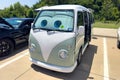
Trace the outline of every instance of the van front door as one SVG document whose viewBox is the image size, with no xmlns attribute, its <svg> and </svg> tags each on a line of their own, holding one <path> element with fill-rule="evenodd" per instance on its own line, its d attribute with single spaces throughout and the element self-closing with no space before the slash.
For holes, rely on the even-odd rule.
<svg viewBox="0 0 120 80">
<path fill-rule="evenodd" d="M 83 12 L 78 11 L 77 16 L 77 23 L 76 36 L 76 50 L 75 48 L 76 56 L 77 56 L 81 47 L 82 47 L 83 44 L 84 46 L 84 39 L 85 35 L 84 37 L 85 32 L 84 27 L 85 29 L 84 24 L 84 17 Z"/>
</svg>

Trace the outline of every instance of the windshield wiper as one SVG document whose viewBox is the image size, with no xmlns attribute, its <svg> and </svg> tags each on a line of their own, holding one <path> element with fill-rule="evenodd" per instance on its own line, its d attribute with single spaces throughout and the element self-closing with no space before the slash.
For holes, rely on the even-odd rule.
<svg viewBox="0 0 120 80">
<path fill-rule="evenodd" d="M 54 30 L 45 28 L 41 28 L 39 29 L 44 30 L 48 32 L 49 31 L 56 31 Z"/>
<path fill-rule="evenodd" d="M 49 31 L 55 31 L 55 30 L 44 28 L 37 28 L 33 27 L 33 30 L 37 30 L 36 29 L 40 30 L 44 30 L 48 32 Z"/>
</svg>

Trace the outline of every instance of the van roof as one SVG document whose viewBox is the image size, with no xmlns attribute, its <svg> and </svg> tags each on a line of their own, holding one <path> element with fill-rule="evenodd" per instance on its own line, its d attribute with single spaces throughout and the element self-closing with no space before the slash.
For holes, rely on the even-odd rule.
<svg viewBox="0 0 120 80">
<path fill-rule="evenodd" d="M 90 12 L 89 9 L 86 8 L 86 7 L 79 5 L 56 5 L 54 6 L 46 6 L 36 9 L 36 11 L 38 11 L 44 9 L 51 9 L 49 10 L 58 9 L 72 9 L 77 10 L 75 9 L 80 10 L 84 10 Z"/>
</svg>

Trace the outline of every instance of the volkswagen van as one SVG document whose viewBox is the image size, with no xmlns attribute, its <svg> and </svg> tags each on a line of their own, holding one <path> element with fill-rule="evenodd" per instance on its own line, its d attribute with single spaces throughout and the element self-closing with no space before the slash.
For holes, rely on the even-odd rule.
<svg viewBox="0 0 120 80">
<path fill-rule="evenodd" d="M 84 7 L 80 5 L 57 5 L 55 6 L 51 6 L 39 8 L 39 13 L 36 18 L 31 29 L 29 39 L 29 43 L 30 59 L 32 63 L 41 67 L 55 71 L 67 73 L 69 73 L 73 71 L 77 65 L 79 65 L 81 60 L 81 56 L 85 53 L 84 52 L 88 45 L 91 40 L 91 34 L 93 19 L 91 11 L 87 8 Z"/>
</svg>

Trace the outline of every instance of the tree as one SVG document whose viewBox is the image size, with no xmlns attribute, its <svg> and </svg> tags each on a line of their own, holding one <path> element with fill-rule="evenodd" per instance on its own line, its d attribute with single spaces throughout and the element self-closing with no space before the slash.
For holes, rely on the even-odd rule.
<svg viewBox="0 0 120 80">
<path fill-rule="evenodd" d="M 33 18 L 34 16 L 33 10 L 32 9 L 28 9 L 30 10 L 27 10 L 27 17 L 29 17 Z"/>
<path fill-rule="evenodd" d="M 108 20 L 117 20 L 119 16 L 118 17 L 119 13 L 119 12 L 117 8 L 116 8 L 111 0 L 104 0 L 104 2 L 102 6 L 101 15 L 101 19 Z"/>
<path fill-rule="evenodd" d="M 39 0 L 39 2 L 38 2 L 35 4 L 34 4 L 32 8 L 31 8 L 26 5 L 24 6 L 22 5 L 18 2 L 14 4 L 9 7 L 4 9 L 5 10 L 0 10 L 0 17 L 34 17 L 36 14 L 36 12 L 34 12 L 35 9 L 45 6 L 57 5 L 60 4 L 58 5 L 65 4 L 73 4 L 82 5 L 88 8 L 90 8 L 94 10 L 94 13 L 95 19 L 104 20 L 116 20 L 120 18 L 120 0 Z"/>
</svg>

